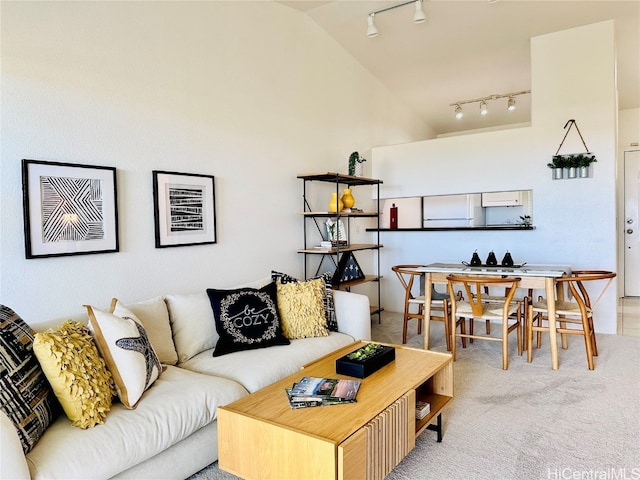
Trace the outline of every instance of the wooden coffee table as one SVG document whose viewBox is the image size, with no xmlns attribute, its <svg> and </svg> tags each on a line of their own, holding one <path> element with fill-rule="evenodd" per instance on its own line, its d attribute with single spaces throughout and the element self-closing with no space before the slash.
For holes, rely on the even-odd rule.
<svg viewBox="0 0 640 480">
<path fill-rule="evenodd" d="M 304 376 L 342 378 L 352 378 L 335 373 L 335 360 L 365 344 L 365 342 L 355 342 L 307 365 L 300 371 L 235 402 L 218 409 L 219 468 L 246 479 L 345 479 L 383 479 L 407 454 L 415 445 L 415 438 L 426 429 L 435 430 L 441 441 L 441 411 L 453 396 L 453 372 L 451 355 L 394 345 L 397 359 L 363 380 L 357 395 L 357 403 L 297 409 L 290 409 L 285 390 Z M 430 401 L 431 412 L 421 420 L 415 420 L 415 406 L 417 398 Z"/>
</svg>

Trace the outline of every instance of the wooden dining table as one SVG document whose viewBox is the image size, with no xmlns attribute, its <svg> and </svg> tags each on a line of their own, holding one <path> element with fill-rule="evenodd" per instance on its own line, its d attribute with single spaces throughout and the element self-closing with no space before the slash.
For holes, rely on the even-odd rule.
<svg viewBox="0 0 640 480">
<path fill-rule="evenodd" d="M 480 266 L 476 267 L 461 263 L 432 263 L 415 269 L 424 273 L 425 281 L 425 301 L 423 325 L 424 329 L 424 349 L 429 350 L 429 340 L 431 309 L 431 301 L 432 285 L 437 284 L 447 284 L 447 276 L 451 274 L 466 275 L 508 276 L 521 278 L 517 288 L 540 290 L 544 290 L 547 303 L 549 322 L 549 333 L 552 369 L 558 370 L 558 353 L 555 315 L 555 306 L 556 294 L 562 295 L 562 290 L 556 291 L 554 279 L 571 274 L 571 267 L 567 265 L 533 265 L 525 264 L 512 267 L 494 266 Z"/>
</svg>

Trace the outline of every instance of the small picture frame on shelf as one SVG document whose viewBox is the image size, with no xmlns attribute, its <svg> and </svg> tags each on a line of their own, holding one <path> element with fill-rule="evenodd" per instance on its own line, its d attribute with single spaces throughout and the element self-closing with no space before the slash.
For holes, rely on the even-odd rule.
<svg viewBox="0 0 640 480">
<path fill-rule="evenodd" d="M 331 242 L 332 246 L 337 247 L 341 247 L 348 246 L 348 240 L 344 224 L 341 219 L 335 220 L 330 218 L 326 220 L 327 235 L 327 239 Z"/>
<path fill-rule="evenodd" d="M 341 256 L 336 270 L 332 279 L 332 285 L 338 285 L 342 283 L 365 278 L 365 276 L 358 263 L 353 253 L 354 252 L 345 252 Z"/>
</svg>

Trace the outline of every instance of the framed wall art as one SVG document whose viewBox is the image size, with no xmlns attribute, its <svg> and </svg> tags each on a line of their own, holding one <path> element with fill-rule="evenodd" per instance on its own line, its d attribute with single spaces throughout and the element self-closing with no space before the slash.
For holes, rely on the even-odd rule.
<svg viewBox="0 0 640 480">
<path fill-rule="evenodd" d="M 23 159 L 22 164 L 23 207 L 25 242 L 25 254 L 27 259 L 46 257 L 117 252 L 119 250 L 116 171 L 114 167 L 97 166 Z"/>
<path fill-rule="evenodd" d="M 215 184 L 215 176 L 206 175 L 160 171 L 153 171 L 154 216 L 155 220 L 155 236 L 156 248 L 196 245 L 216 243 Z"/>
</svg>

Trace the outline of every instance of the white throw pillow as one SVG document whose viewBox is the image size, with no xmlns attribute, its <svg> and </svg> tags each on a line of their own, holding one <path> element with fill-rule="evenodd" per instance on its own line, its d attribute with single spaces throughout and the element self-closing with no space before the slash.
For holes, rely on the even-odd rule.
<svg viewBox="0 0 640 480">
<path fill-rule="evenodd" d="M 204 290 L 202 293 L 183 295 L 169 295 L 165 297 L 168 309 L 174 341 L 178 355 L 178 363 L 184 362 L 201 352 L 214 348 L 218 340 L 219 336 L 216 330 L 215 321 L 210 301 L 207 294 Z"/>
<path fill-rule="evenodd" d="M 99 350 L 114 378 L 119 397 L 124 406 L 131 409 L 135 408 L 144 393 L 162 373 L 162 366 L 149 340 L 145 330 L 141 322 L 134 314 L 123 307 L 119 310 L 122 316 L 102 311 L 86 304 L 90 322 L 90 328 L 96 340 Z"/>
<path fill-rule="evenodd" d="M 161 363 L 169 365 L 174 365 L 178 362 L 178 357 L 174 343 L 172 333 L 167 307 L 163 298 L 159 296 L 152 299 L 124 306 L 118 300 L 114 308 L 112 305 L 112 312 L 120 317 L 121 308 L 124 307 L 134 313 L 136 317 L 140 320 L 145 329 L 151 343 L 159 358 Z"/>
</svg>

